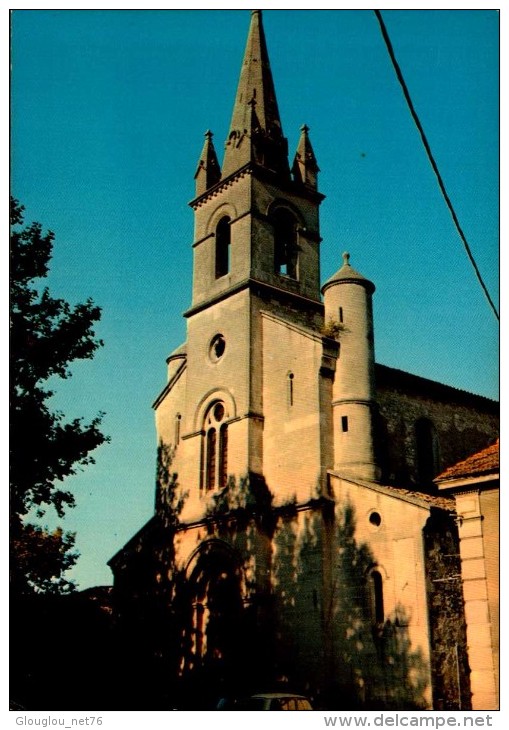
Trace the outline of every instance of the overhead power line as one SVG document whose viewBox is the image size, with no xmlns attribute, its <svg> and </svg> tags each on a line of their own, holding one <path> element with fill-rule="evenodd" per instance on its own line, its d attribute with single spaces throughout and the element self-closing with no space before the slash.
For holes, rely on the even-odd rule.
<svg viewBox="0 0 509 730">
<path fill-rule="evenodd" d="M 381 30 L 385 43 L 399 82 L 402 88 L 406 101 L 415 124 L 419 132 L 429 160 L 435 174 L 443 197 L 449 210 L 468 257 L 473 267 L 478 280 L 491 307 L 498 321 L 499 315 L 483 279 L 461 226 L 446 189 L 423 128 L 414 107 L 407 87 L 400 68 L 395 56 L 393 48 L 385 25 L 380 10 L 374 10 L 380 25 Z"/>
</svg>

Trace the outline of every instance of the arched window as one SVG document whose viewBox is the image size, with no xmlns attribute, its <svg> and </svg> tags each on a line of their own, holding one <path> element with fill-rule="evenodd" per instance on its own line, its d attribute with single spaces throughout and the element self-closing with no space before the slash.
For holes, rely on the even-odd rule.
<svg viewBox="0 0 509 730">
<path fill-rule="evenodd" d="M 181 418 L 181 414 L 177 412 L 175 419 L 175 446 L 176 448 L 179 444 L 180 440 Z"/>
<path fill-rule="evenodd" d="M 374 624 L 381 625 L 384 623 L 384 609 L 383 586 L 383 581 L 381 573 L 377 570 L 373 570 L 370 574 L 370 583 L 371 605 L 372 620 Z"/>
<path fill-rule="evenodd" d="M 294 372 L 289 372 L 287 376 L 287 398 L 288 406 L 291 407 L 294 405 Z"/>
<path fill-rule="evenodd" d="M 294 216 L 286 209 L 280 208 L 275 211 L 273 215 L 274 237 L 274 264 L 276 273 L 287 276 L 294 279 L 298 279 L 298 259 L 297 236 L 297 222 Z"/>
<path fill-rule="evenodd" d="M 215 489 L 216 483 L 216 444 L 217 440 L 216 429 L 211 426 L 207 432 L 206 464 L 206 489 L 211 490 Z"/>
<path fill-rule="evenodd" d="M 422 484 L 429 484 L 432 480 L 439 472 L 439 445 L 438 438 L 435 427 L 431 420 L 425 418 L 421 418 L 415 423 L 417 474 L 418 481 Z"/>
<path fill-rule="evenodd" d="M 206 491 L 225 488 L 227 481 L 228 457 L 228 426 L 226 422 L 227 416 L 224 404 L 219 400 L 210 407 L 205 416 L 204 431 L 204 456 L 203 485 Z"/>
<path fill-rule="evenodd" d="M 224 488 L 227 483 L 228 455 L 228 428 L 227 424 L 223 423 L 220 428 L 219 433 L 219 484 L 220 488 Z"/>
<path fill-rule="evenodd" d="M 230 218 L 226 216 L 221 219 L 217 225 L 216 230 L 215 268 L 215 274 L 216 278 L 220 278 L 228 273 L 230 269 L 230 251 L 231 235 Z"/>
</svg>

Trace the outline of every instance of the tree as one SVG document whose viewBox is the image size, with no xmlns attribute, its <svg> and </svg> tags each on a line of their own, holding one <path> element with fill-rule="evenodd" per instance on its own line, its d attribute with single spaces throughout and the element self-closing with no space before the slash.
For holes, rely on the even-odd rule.
<svg viewBox="0 0 509 730">
<path fill-rule="evenodd" d="M 72 307 L 65 300 L 51 297 L 47 287 L 40 287 L 40 280 L 47 276 L 53 248 L 54 234 L 50 231 L 43 234 L 41 225 L 37 222 L 22 228 L 24 207 L 11 197 L 10 280 L 10 476 L 11 498 L 11 577 L 13 589 L 22 592 L 70 589 L 70 584 L 61 576 L 76 560 L 76 553 L 69 553 L 74 543 L 74 535 L 38 528 L 28 522 L 34 513 L 41 519 L 51 507 L 60 518 L 75 505 L 74 495 L 63 485 L 65 478 L 94 461 L 91 452 L 108 439 L 99 431 L 103 413 L 86 425 L 80 417 L 68 422 L 61 412 L 52 410 L 49 401 L 54 392 L 48 384 L 49 379 L 71 377 L 69 366 L 75 360 L 92 358 L 103 342 L 95 336 L 94 325 L 100 318 L 100 309 L 90 300 Z"/>
<path fill-rule="evenodd" d="M 77 552 L 71 552 L 74 546 L 75 538 L 74 533 L 64 533 L 61 528 L 57 528 L 53 531 L 28 523 L 22 525 L 22 529 L 12 534 L 12 542 L 13 554 L 16 560 L 16 569 L 13 573 L 13 591 L 16 595 L 26 592 L 26 586 L 37 587 L 38 591 L 50 594 L 62 594 L 74 590 L 74 584 L 64 578 L 62 574 L 74 565 L 78 556 Z"/>
</svg>

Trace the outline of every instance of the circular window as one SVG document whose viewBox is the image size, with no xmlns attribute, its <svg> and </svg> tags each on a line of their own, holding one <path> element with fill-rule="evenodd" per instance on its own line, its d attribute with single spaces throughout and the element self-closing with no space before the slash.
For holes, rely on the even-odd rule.
<svg viewBox="0 0 509 730">
<path fill-rule="evenodd" d="M 213 362 L 217 362 L 223 355 L 225 351 L 226 345 L 225 338 L 220 334 L 215 335 L 210 344 L 209 351 L 209 357 Z"/>
<path fill-rule="evenodd" d="M 380 513 L 376 512 L 378 511 L 374 511 L 370 513 L 369 518 L 369 522 L 375 527 L 379 527 L 381 524 L 382 519 Z"/>
<path fill-rule="evenodd" d="M 222 403 L 217 403 L 214 408 L 214 417 L 216 421 L 220 421 L 223 419 L 225 411 Z"/>
</svg>

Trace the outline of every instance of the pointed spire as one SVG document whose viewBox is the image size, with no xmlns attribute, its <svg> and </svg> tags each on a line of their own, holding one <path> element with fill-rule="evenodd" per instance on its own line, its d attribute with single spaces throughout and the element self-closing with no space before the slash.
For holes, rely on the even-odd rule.
<svg viewBox="0 0 509 730">
<path fill-rule="evenodd" d="M 249 32 L 225 151 L 222 175 L 223 179 L 249 162 L 254 162 L 289 177 L 287 142 L 283 135 L 262 22 L 261 10 L 252 11 Z"/>
<path fill-rule="evenodd" d="M 317 175 L 319 170 L 312 146 L 308 136 L 309 128 L 306 124 L 301 127 L 301 134 L 292 167 L 292 172 L 294 179 L 297 183 L 303 184 L 315 190 L 317 189 Z"/>
<path fill-rule="evenodd" d="M 221 172 L 214 146 L 212 141 L 213 133 L 208 129 L 205 135 L 205 141 L 196 172 L 194 177 L 196 182 L 196 196 L 201 195 L 220 180 Z"/>
</svg>

